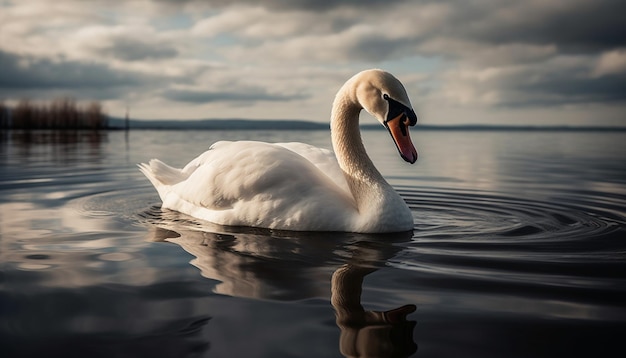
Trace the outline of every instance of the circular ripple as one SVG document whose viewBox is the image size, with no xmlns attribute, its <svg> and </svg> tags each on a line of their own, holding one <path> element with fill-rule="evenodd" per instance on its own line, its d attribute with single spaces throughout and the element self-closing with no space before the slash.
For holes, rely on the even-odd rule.
<svg viewBox="0 0 626 358">
<path fill-rule="evenodd" d="M 560 202 L 551 202 L 526 198 L 519 198 L 491 193 L 450 190 L 424 190 L 407 189 L 399 191 L 415 214 L 416 230 L 416 238 L 425 240 L 429 239 L 438 240 L 453 238 L 458 242 L 466 241 L 511 242 L 522 241 L 526 243 L 533 241 L 548 242 L 565 240 L 572 241 L 610 234 L 625 224 L 625 219 L 597 206 L 583 206 L 579 204 L 571 204 L 564 200 Z"/>
<path fill-rule="evenodd" d="M 626 252 L 626 245 L 621 238 L 626 236 L 626 223 L 624 216 L 617 214 L 611 205 L 598 205 L 600 194 L 593 193 L 593 205 L 579 197 L 575 200 L 570 200 L 566 197 L 556 200 L 536 200 L 476 191 L 407 189 L 399 191 L 415 214 L 416 228 L 412 243 L 391 261 L 391 265 L 397 268 L 420 272 L 438 277 L 426 285 L 456 289 L 484 287 L 502 292 L 521 289 L 527 292 L 543 292 L 549 287 L 557 292 L 557 287 L 572 289 L 593 288 L 593 292 L 614 293 L 614 278 L 620 278 L 619 274 Z"/>
<path fill-rule="evenodd" d="M 83 215 L 88 217 L 111 216 L 133 221 L 137 221 L 137 215 L 145 211 L 152 206 L 158 201 L 158 197 L 151 188 L 135 187 L 125 187 L 127 188 L 99 192 L 77 198 L 71 201 L 70 204 L 74 209 Z"/>
</svg>

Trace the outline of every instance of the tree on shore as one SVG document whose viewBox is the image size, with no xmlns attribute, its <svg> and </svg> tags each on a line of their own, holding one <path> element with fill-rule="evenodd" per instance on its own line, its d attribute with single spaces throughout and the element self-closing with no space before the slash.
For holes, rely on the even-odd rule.
<svg viewBox="0 0 626 358">
<path fill-rule="evenodd" d="M 74 99 L 66 97 L 57 99 L 48 104 L 37 104 L 28 99 L 21 99 L 14 108 L 10 109 L 0 102 L 0 128 L 19 129 L 29 130 L 32 129 L 104 129 L 108 127 L 108 118 L 103 112 L 102 106 L 99 102 L 94 101 L 84 106 L 79 106 Z"/>
</svg>

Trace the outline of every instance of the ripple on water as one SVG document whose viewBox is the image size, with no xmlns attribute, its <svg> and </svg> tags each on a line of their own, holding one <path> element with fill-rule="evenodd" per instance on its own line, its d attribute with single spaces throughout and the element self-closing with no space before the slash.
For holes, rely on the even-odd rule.
<svg viewBox="0 0 626 358">
<path fill-rule="evenodd" d="M 564 240 L 573 242 L 611 233 L 626 223 L 626 219 L 594 204 L 585 206 L 585 202 L 580 201 L 573 203 L 563 200 L 558 201 L 536 200 L 475 191 L 461 191 L 448 189 L 426 190 L 404 189 L 399 191 L 415 214 L 416 227 L 415 238 L 421 241 L 439 240 L 450 238 L 457 242 L 466 242 L 513 243 L 522 242 L 527 243 L 535 241 L 545 243 Z"/>
<path fill-rule="evenodd" d="M 415 214 L 416 225 L 413 242 L 389 263 L 394 267 L 421 273 L 424 285 L 461 291 L 491 290 L 503 293 L 522 292 L 526 295 L 540 294 L 556 296 L 571 291 L 589 299 L 619 301 L 625 299 L 622 272 L 626 246 L 620 238 L 626 236 L 624 218 L 595 204 L 586 206 L 581 199 L 576 202 L 537 200 L 474 191 L 403 189 L 401 193 Z"/>
<path fill-rule="evenodd" d="M 132 221 L 136 221 L 138 213 L 141 213 L 154 204 L 155 199 L 158 199 L 152 188 L 139 187 L 133 186 L 129 186 L 119 189 L 103 191 L 83 196 L 70 201 L 68 205 L 81 214 L 85 216 L 92 217 L 108 216 Z"/>
</svg>

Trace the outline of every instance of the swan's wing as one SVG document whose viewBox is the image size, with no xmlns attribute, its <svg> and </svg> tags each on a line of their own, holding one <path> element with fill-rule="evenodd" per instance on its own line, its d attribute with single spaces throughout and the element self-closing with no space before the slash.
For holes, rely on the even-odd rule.
<svg viewBox="0 0 626 358">
<path fill-rule="evenodd" d="M 211 145 L 208 151 L 206 151 L 200 155 L 189 162 L 189 163 L 180 171 L 188 176 L 192 174 L 197 168 L 209 162 L 214 155 L 214 154 L 211 150 L 215 148 L 219 148 L 221 146 L 227 146 L 233 142 L 229 141 L 219 141 Z"/>
<path fill-rule="evenodd" d="M 313 146 L 308 144 L 297 142 L 290 142 L 288 143 L 275 143 L 296 153 L 305 158 L 318 168 L 323 173 L 329 177 L 336 185 L 343 189 L 347 193 L 351 193 L 343 172 L 339 166 L 335 154 L 330 150 Z"/>
<path fill-rule="evenodd" d="M 163 207 L 177 210 L 210 221 L 227 225 L 239 225 L 289 228 L 289 222 L 307 217 L 307 220 L 318 220 L 320 225 L 329 220 L 340 220 L 339 214 L 347 211 L 355 205 L 353 199 L 332 180 L 310 161 L 297 153 L 282 146 L 259 142 L 219 142 L 189 164 L 183 170 L 194 170 L 186 180 L 173 186 L 169 194 L 163 201 Z M 314 223 L 308 227 L 315 229 L 318 224 Z"/>
</svg>

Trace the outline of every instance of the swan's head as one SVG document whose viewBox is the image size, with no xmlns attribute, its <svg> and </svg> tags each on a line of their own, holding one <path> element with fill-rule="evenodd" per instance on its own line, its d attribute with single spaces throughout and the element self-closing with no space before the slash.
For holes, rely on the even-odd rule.
<svg viewBox="0 0 626 358">
<path fill-rule="evenodd" d="M 417 122 L 417 116 L 411 105 L 409 98 L 403 85 L 399 80 L 389 73 L 381 70 L 367 70 L 358 74 L 354 77 L 356 90 L 356 98 L 363 108 L 377 119 L 380 123 L 386 127 L 391 135 L 402 158 L 406 161 L 412 164 L 417 160 L 418 155 L 409 135 L 409 127 L 414 126 Z"/>
</svg>

